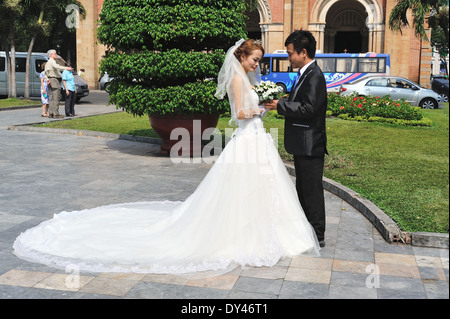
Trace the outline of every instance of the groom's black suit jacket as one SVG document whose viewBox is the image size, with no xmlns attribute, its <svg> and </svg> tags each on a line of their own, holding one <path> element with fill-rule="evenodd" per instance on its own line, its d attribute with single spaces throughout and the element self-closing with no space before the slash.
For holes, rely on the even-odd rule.
<svg viewBox="0 0 450 319">
<path fill-rule="evenodd" d="M 304 156 L 323 157 L 327 152 L 327 141 L 325 120 L 326 122 L 327 99 L 326 82 L 323 74 L 316 62 L 313 62 L 302 75 L 295 88 L 292 89 L 289 98 L 280 99 L 277 107 L 278 113 L 285 116 L 285 126 L 284 143 L 287 152 L 294 155 Z"/>
</svg>

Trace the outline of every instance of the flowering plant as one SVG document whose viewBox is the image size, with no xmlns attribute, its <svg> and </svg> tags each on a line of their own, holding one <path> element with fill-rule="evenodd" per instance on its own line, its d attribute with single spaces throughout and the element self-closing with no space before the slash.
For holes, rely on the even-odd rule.
<svg viewBox="0 0 450 319">
<path fill-rule="evenodd" d="M 274 82 L 270 81 L 263 81 L 258 84 L 258 85 L 254 87 L 254 90 L 257 94 L 259 98 L 260 102 L 279 99 L 283 94 L 283 89 L 275 84 Z"/>
<path fill-rule="evenodd" d="M 420 108 L 413 106 L 404 100 L 392 100 L 390 96 L 379 97 L 367 96 L 359 96 L 355 94 L 348 96 L 342 96 L 332 93 L 328 95 L 328 101 L 327 108 L 330 115 L 334 115 L 342 119 L 365 121 L 374 121 L 388 123 L 400 123 L 404 125 L 430 126 L 430 120 L 425 118 Z"/>
</svg>

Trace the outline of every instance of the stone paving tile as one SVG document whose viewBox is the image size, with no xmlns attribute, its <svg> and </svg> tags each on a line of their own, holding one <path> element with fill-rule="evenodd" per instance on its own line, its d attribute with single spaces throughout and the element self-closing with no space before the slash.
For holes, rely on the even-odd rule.
<svg viewBox="0 0 450 319">
<path fill-rule="evenodd" d="M 327 284 L 316 283 L 306 282 L 288 281 L 284 281 L 279 294 L 279 299 L 328 299 L 329 295 L 329 285 Z"/>
<path fill-rule="evenodd" d="M 424 287 L 421 278 L 412 278 L 408 277 L 394 276 L 380 275 L 379 279 L 379 283 L 378 285 L 380 289 L 386 289 L 404 291 L 412 291 L 416 292 L 425 293 Z"/>
<path fill-rule="evenodd" d="M 403 277 L 416 278 L 420 278 L 420 274 L 419 270 L 417 266 L 413 266 L 394 264 L 377 263 L 376 265 L 379 267 L 379 273 L 382 275 L 398 276 Z"/>
<path fill-rule="evenodd" d="M 417 265 L 420 267 L 425 267 L 440 268 L 444 269 L 444 264 L 446 264 L 446 268 L 448 268 L 448 257 L 447 259 L 447 263 L 445 263 L 445 258 L 429 256 L 418 256 L 416 255 L 415 257 Z"/>
<path fill-rule="evenodd" d="M 425 280 L 425 279 L 434 280 L 440 280 L 444 281 L 448 279 L 447 278 L 445 272 L 443 268 L 423 267 L 419 267 L 419 269 L 420 277 Z"/>
<path fill-rule="evenodd" d="M 280 279 L 274 280 L 257 278 L 245 277 L 239 277 L 232 290 L 237 291 L 253 293 L 263 293 L 275 295 L 279 294 L 281 287 L 284 281 Z"/>
<path fill-rule="evenodd" d="M 227 297 L 230 291 L 217 289 L 181 286 L 177 285 L 155 283 L 151 282 L 140 282 L 132 288 L 126 295 L 127 298 L 150 299 L 222 299 Z"/>
<path fill-rule="evenodd" d="M 118 279 L 103 277 L 96 277 L 88 282 L 87 284 L 81 287 L 79 291 L 82 292 L 94 294 L 109 295 L 121 297 L 125 296 L 131 289 L 139 283 L 139 280 Z"/>
<path fill-rule="evenodd" d="M 260 278 L 271 279 L 284 279 L 288 270 L 288 267 L 283 267 L 275 266 L 270 268 L 266 267 L 254 268 L 247 269 L 242 271 L 241 276 L 246 277 Z"/>
<path fill-rule="evenodd" d="M 165 284 L 170 284 L 184 286 L 191 279 L 192 275 L 178 275 L 158 274 L 148 274 L 140 281 L 145 282 L 151 282 Z"/>
<path fill-rule="evenodd" d="M 290 268 L 291 267 L 303 268 L 308 269 L 327 270 L 331 270 L 332 268 L 333 263 L 333 259 L 326 258 L 304 257 L 295 257 L 297 258 L 293 258 L 290 264 Z"/>
<path fill-rule="evenodd" d="M 449 282 L 447 281 L 431 280 L 423 280 L 426 293 L 428 299 L 449 299 Z"/>
<path fill-rule="evenodd" d="M 406 290 L 383 289 L 382 289 L 378 289 L 378 299 L 394 299 L 398 300 L 399 299 L 427 299 L 427 297 L 425 293 L 421 292 Z"/>
<path fill-rule="evenodd" d="M 382 253 L 376 252 L 375 255 L 375 262 L 377 263 L 392 264 L 407 266 L 417 266 L 417 264 L 415 256 L 396 254 Z"/>
<path fill-rule="evenodd" d="M 369 262 L 373 263 L 374 261 L 374 255 L 372 251 L 362 250 L 354 250 L 344 249 L 346 248 L 340 249 L 336 248 L 335 251 L 334 258 L 340 260 L 360 261 L 361 262 Z"/>
<path fill-rule="evenodd" d="M 367 269 L 374 263 L 366 262 L 355 261 L 343 260 L 333 260 L 333 271 L 343 272 L 358 273 L 366 273 L 371 272 Z"/>
<path fill-rule="evenodd" d="M 369 274 L 356 273 L 338 272 L 332 272 L 330 281 L 330 285 L 341 286 L 362 287 L 373 286 L 373 282 Z"/>
<path fill-rule="evenodd" d="M 187 286 L 206 288 L 211 288 L 225 290 L 231 290 L 235 284 L 239 277 L 235 275 L 221 275 L 221 276 L 206 278 L 193 278 L 186 283 L 186 287 Z"/>
<path fill-rule="evenodd" d="M 0 276 L 0 285 L 11 285 L 31 288 L 43 280 L 51 275 L 51 273 L 35 272 L 30 271 L 14 270 L 14 269 Z"/>
<path fill-rule="evenodd" d="M 62 274 L 54 273 L 44 279 L 32 287 L 36 288 L 49 289 L 55 290 L 78 291 L 88 283 L 95 278 L 91 276 L 75 276 L 71 274 Z"/>
<path fill-rule="evenodd" d="M 291 267 L 286 275 L 285 280 L 290 281 L 298 281 L 314 283 L 329 284 L 331 276 L 331 270 L 311 269 L 306 269 Z"/>
</svg>

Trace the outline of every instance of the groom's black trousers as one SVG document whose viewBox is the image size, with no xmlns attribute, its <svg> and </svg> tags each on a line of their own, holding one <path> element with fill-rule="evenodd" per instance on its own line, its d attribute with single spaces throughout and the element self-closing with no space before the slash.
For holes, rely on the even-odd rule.
<svg viewBox="0 0 450 319">
<path fill-rule="evenodd" d="M 308 220 L 313 227 L 319 241 L 324 240 L 325 230 L 325 205 L 323 183 L 324 157 L 320 157 L 300 156 L 294 155 L 294 162 L 296 174 L 296 187 L 299 199 L 306 216 Z"/>
</svg>

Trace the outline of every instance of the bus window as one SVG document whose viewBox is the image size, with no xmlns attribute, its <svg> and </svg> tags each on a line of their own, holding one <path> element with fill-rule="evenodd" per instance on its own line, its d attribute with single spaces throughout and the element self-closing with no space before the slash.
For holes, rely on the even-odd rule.
<svg viewBox="0 0 450 319">
<path fill-rule="evenodd" d="M 266 57 L 264 57 L 260 62 L 261 75 L 268 75 L 270 72 L 270 58 Z"/>
<path fill-rule="evenodd" d="M 381 73 L 385 73 L 386 71 L 386 59 L 382 58 L 379 58 L 378 61 L 378 72 Z"/>
<path fill-rule="evenodd" d="M 370 58 L 360 58 L 359 61 L 359 72 L 362 73 L 374 73 L 378 72 L 378 59 Z"/>
<path fill-rule="evenodd" d="M 290 63 L 288 59 L 289 58 L 273 58 L 272 65 L 272 72 L 292 72 L 290 68 Z"/>
<path fill-rule="evenodd" d="M 319 66 L 324 73 L 334 73 L 336 68 L 335 66 L 336 60 L 335 58 L 317 58 L 316 60 Z"/>
<path fill-rule="evenodd" d="M 336 72 L 345 73 L 353 73 L 357 72 L 357 58 L 337 58 L 336 61 Z"/>
</svg>

